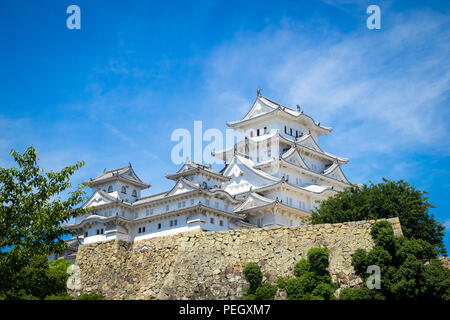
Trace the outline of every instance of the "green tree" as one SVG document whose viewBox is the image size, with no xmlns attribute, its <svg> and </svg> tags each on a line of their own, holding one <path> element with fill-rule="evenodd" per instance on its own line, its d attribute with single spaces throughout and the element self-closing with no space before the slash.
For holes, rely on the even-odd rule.
<svg viewBox="0 0 450 320">
<path fill-rule="evenodd" d="M 42 168 L 38 164 L 37 151 L 32 147 L 28 147 L 22 155 L 13 150 L 11 154 L 18 167 L 0 169 L 0 298 L 16 298 L 20 296 L 19 292 L 30 292 L 27 288 L 21 287 L 17 284 L 26 285 L 40 281 L 36 278 L 44 272 L 33 263 L 43 264 L 41 257 L 54 252 L 59 253 L 67 246 L 63 239 L 71 233 L 61 225 L 73 217 L 86 213 L 79 205 L 85 200 L 83 186 L 79 186 L 73 191 L 68 191 L 71 187 L 70 178 L 74 172 L 84 165 L 83 161 L 71 166 L 67 166 L 58 172 L 51 171 L 44 173 Z M 33 278 L 25 281 L 20 273 L 24 270 Z M 61 193 L 65 193 L 65 200 L 61 199 Z"/>
<path fill-rule="evenodd" d="M 399 217 L 405 237 L 424 240 L 440 250 L 437 252 L 441 254 L 446 254 L 443 240 L 445 227 L 439 222 L 435 220 L 433 215 L 428 210 L 435 207 L 427 201 L 426 193 L 428 192 L 419 190 L 402 180 L 398 181 L 390 181 L 384 178 L 382 182 L 377 184 L 363 185 L 362 187 L 352 186 L 333 197 L 331 197 L 321 203 L 320 207 L 313 211 L 312 216 L 312 223 L 316 224 L 323 223 L 335 223 L 351 221 L 366 220 Z"/>
<path fill-rule="evenodd" d="M 292 278 L 279 278 L 277 283 L 279 288 L 284 289 L 287 295 L 287 299 L 292 300 L 325 300 L 334 299 L 334 292 L 337 288 L 337 284 L 333 283 L 327 269 L 329 264 L 329 254 L 327 249 L 323 248 L 311 248 L 307 254 L 307 259 L 301 259 L 294 267 L 294 273 L 296 277 Z"/>
<path fill-rule="evenodd" d="M 243 270 L 244 275 L 249 284 L 249 287 L 247 291 L 248 294 L 254 294 L 257 288 L 261 286 L 263 275 L 259 265 L 253 262 L 251 262 L 247 264 Z"/>
<path fill-rule="evenodd" d="M 245 267 L 243 271 L 245 277 L 250 286 L 244 289 L 245 291 L 244 300 L 273 300 L 275 296 L 277 290 L 277 286 L 267 282 L 262 284 L 263 274 L 259 265 L 253 262 L 249 262 Z"/>
<path fill-rule="evenodd" d="M 381 286 L 379 290 L 375 289 L 370 290 L 365 286 L 355 289 L 348 288 L 343 290 L 340 295 L 340 299 L 349 300 L 370 300 L 374 299 L 399 300 L 412 300 L 416 299 L 429 300 L 445 300 L 450 298 L 450 270 L 443 266 L 439 260 L 435 259 L 437 250 L 429 243 L 420 239 L 408 239 L 404 237 L 395 238 L 392 227 L 387 221 L 376 222 L 370 233 L 376 245 L 369 251 L 358 249 L 352 256 L 352 263 L 356 274 L 362 278 L 365 284 L 370 275 L 366 271 L 368 266 L 375 265 L 380 268 Z"/>
<path fill-rule="evenodd" d="M 48 261 L 47 257 L 43 255 L 34 255 L 27 264 L 14 275 L 14 287 L 4 291 L 5 298 L 18 300 L 27 299 L 43 299 L 49 296 L 67 296 L 66 284 L 69 274 L 66 272 L 67 268 L 70 264 L 68 261 L 61 259 L 54 261 Z"/>
</svg>

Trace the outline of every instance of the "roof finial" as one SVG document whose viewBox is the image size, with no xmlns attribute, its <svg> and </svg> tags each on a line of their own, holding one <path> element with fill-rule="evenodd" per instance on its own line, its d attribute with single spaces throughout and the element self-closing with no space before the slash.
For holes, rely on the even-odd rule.
<svg viewBox="0 0 450 320">
<path fill-rule="evenodd" d="M 301 110 L 301 109 L 299 104 L 295 105 L 297 106 L 297 111 L 300 112 Z"/>
<path fill-rule="evenodd" d="M 128 166 L 131 167 L 132 166 L 131 163 L 130 161 Z"/>
<path fill-rule="evenodd" d="M 188 155 L 186 158 L 186 163 L 190 163 L 190 158 Z"/>
<path fill-rule="evenodd" d="M 260 97 L 261 95 L 261 90 L 260 86 L 257 90 L 257 96 Z"/>
<path fill-rule="evenodd" d="M 106 168 L 105 167 L 103 172 L 106 172 Z"/>
<path fill-rule="evenodd" d="M 234 145 L 234 150 L 233 151 L 235 156 L 237 153 L 237 144 Z"/>
</svg>

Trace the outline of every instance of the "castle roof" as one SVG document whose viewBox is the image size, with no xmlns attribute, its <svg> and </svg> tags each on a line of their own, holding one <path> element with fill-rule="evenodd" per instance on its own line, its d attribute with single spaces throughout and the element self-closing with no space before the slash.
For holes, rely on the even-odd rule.
<svg viewBox="0 0 450 320">
<path fill-rule="evenodd" d="M 302 153 L 309 153 L 314 156 L 325 159 L 331 162 L 337 161 L 341 165 L 348 163 L 349 159 L 337 156 L 327 152 L 324 152 L 319 146 L 311 134 L 304 134 L 296 139 L 291 139 L 280 134 L 279 130 L 273 130 L 272 132 L 256 137 L 248 137 L 247 140 L 250 145 L 255 145 L 258 143 L 272 139 L 278 139 L 278 141 L 289 145 L 295 145 Z M 210 152 L 215 157 L 224 160 L 232 158 L 234 151 L 234 146 L 226 149 Z M 246 141 L 240 141 L 236 143 L 237 153 L 245 157 L 245 155 L 242 151 L 245 145 Z"/>
<path fill-rule="evenodd" d="M 332 131 L 332 128 L 323 126 L 316 122 L 309 116 L 298 110 L 297 111 L 289 108 L 271 100 L 263 96 L 258 92 L 256 99 L 248 113 L 244 117 L 242 120 L 227 122 L 227 125 L 232 128 L 238 128 L 248 124 L 250 124 L 258 120 L 268 119 L 274 117 L 287 117 L 288 119 L 300 122 L 304 126 L 313 130 L 319 135 L 327 134 Z"/>
<path fill-rule="evenodd" d="M 94 187 L 105 183 L 110 182 L 117 180 L 123 181 L 123 182 L 131 184 L 143 189 L 149 188 L 151 185 L 143 182 L 136 174 L 133 169 L 130 162 L 130 165 L 120 168 L 106 171 L 106 168 L 103 173 L 103 174 L 84 183 L 85 184 Z"/>
<path fill-rule="evenodd" d="M 227 181 L 230 179 L 224 176 L 220 173 L 213 170 L 211 167 L 196 163 L 189 160 L 186 160 L 185 164 L 174 174 L 166 174 L 166 178 L 173 180 L 177 180 L 182 177 L 185 177 L 193 175 L 202 174 L 216 179 L 222 181 Z"/>
</svg>

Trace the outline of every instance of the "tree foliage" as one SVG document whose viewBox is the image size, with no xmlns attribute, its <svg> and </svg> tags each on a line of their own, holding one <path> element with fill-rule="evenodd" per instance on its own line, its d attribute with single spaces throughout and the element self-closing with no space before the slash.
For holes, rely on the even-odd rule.
<svg viewBox="0 0 450 320">
<path fill-rule="evenodd" d="M 329 264 L 329 254 L 327 249 L 323 248 L 311 248 L 307 254 L 307 259 L 301 259 L 294 267 L 294 273 L 296 277 L 292 278 L 278 278 L 278 287 L 285 290 L 287 295 L 287 299 L 292 300 L 328 300 L 334 298 L 334 291 L 338 288 L 336 284 L 332 282 L 331 278 L 327 269 Z"/>
<path fill-rule="evenodd" d="M 103 300 L 103 298 L 101 294 L 95 293 L 86 293 L 81 295 L 76 299 L 79 300 Z"/>
<path fill-rule="evenodd" d="M 357 300 L 379 299 L 394 300 L 411 300 L 415 299 L 436 300 L 445 300 L 450 298 L 450 270 L 443 266 L 441 262 L 435 258 L 437 249 L 427 242 L 420 239 L 408 239 L 404 237 L 395 238 L 392 227 L 387 221 L 376 222 L 370 233 L 376 245 L 369 251 L 358 249 L 352 256 L 352 264 L 357 275 L 366 282 L 371 274 L 366 273 L 367 268 L 372 265 L 379 266 L 380 272 L 381 288 L 369 290 L 366 286 L 355 289 L 344 289 L 340 295 L 340 299 Z"/>
<path fill-rule="evenodd" d="M 58 172 L 50 171 L 44 173 L 42 168 L 38 164 L 37 151 L 32 147 L 28 147 L 22 155 L 13 150 L 11 154 L 17 167 L 0 169 L 0 293 L 8 292 L 13 298 L 21 289 L 17 283 L 24 285 L 33 285 L 34 281 L 38 281 L 38 274 L 46 273 L 45 268 L 35 267 L 34 262 L 43 267 L 44 262 L 41 257 L 54 252 L 59 253 L 65 248 L 66 244 L 63 239 L 70 233 L 62 224 L 85 212 L 79 205 L 85 200 L 83 186 L 78 186 L 74 191 L 68 191 L 71 187 L 70 178 L 78 169 L 84 165 L 83 161 L 71 166 L 67 166 Z M 22 270 L 34 279 L 23 280 Z M 38 293 L 38 297 L 42 297 L 42 293 Z M 62 193 L 66 199 L 61 199 Z M 25 292 L 31 291 L 25 288 Z"/>
<path fill-rule="evenodd" d="M 262 283 L 263 274 L 259 265 L 253 262 L 249 262 L 245 267 L 243 271 L 244 275 L 250 286 L 245 289 L 246 294 L 244 296 L 244 300 L 273 300 L 277 290 L 276 286 L 269 283 Z"/>
<path fill-rule="evenodd" d="M 48 299 L 49 296 L 58 297 L 68 296 L 66 289 L 66 283 L 69 276 L 67 269 L 70 264 L 71 263 L 63 259 L 59 259 L 53 262 L 48 260 L 45 255 L 35 255 L 30 259 L 29 263 L 13 275 L 11 277 L 14 281 L 14 285 L 6 290 L 2 291 L 3 299 L 25 300 L 36 299 Z"/>
<path fill-rule="evenodd" d="M 384 178 L 382 183 L 366 185 L 361 187 L 353 186 L 322 202 L 319 208 L 313 211 L 312 216 L 312 222 L 316 224 L 321 223 L 335 223 L 353 221 L 399 217 L 404 235 L 408 238 L 421 239 L 431 244 L 439 249 L 439 253 L 446 254 L 445 248 L 443 244 L 443 240 L 445 227 L 439 222 L 435 220 L 433 215 L 429 213 L 429 209 L 435 207 L 427 201 L 426 193 L 428 192 L 419 190 L 402 180 L 398 181 L 390 181 Z"/>
</svg>

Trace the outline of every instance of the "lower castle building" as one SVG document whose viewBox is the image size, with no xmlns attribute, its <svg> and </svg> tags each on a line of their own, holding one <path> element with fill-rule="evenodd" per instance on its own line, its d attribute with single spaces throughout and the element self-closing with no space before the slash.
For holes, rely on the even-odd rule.
<svg viewBox="0 0 450 320">
<path fill-rule="evenodd" d="M 317 123 L 297 106 L 297 110 L 283 106 L 263 96 L 258 89 L 256 100 L 242 120 L 226 123 L 235 130 L 244 138 L 231 148 L 213 152 L 214 156 L 224 161 L 224 168 L 218 173 L 210 167 L 187 160 L 176 173 L 165 175 L 175 183 L 171 190 L 148 196 L 141 196 L 143 190 L 151 186 L 140 179 L 130 164 L 121 168 L 107 171 L 85 183 L 93 189 L 93 194 L 82 207 L 89 209 L 87 214 L 76 218 L 74 223 L 66 226 L 75 234 L 72 243 L 76 238 L 78 243 L 89 243 L 114 239 L 132 241 L 195 230 L 213 231 L 261 227 L 296 226 L 307 224 L 313 209 L 323 200 L 348 187 L 349 182 L 340 168 L 349 161 L 323 151 L 318 144 L 318 138 L 330 132 L 332 128 L 323 126 Z"/>
</svg>

